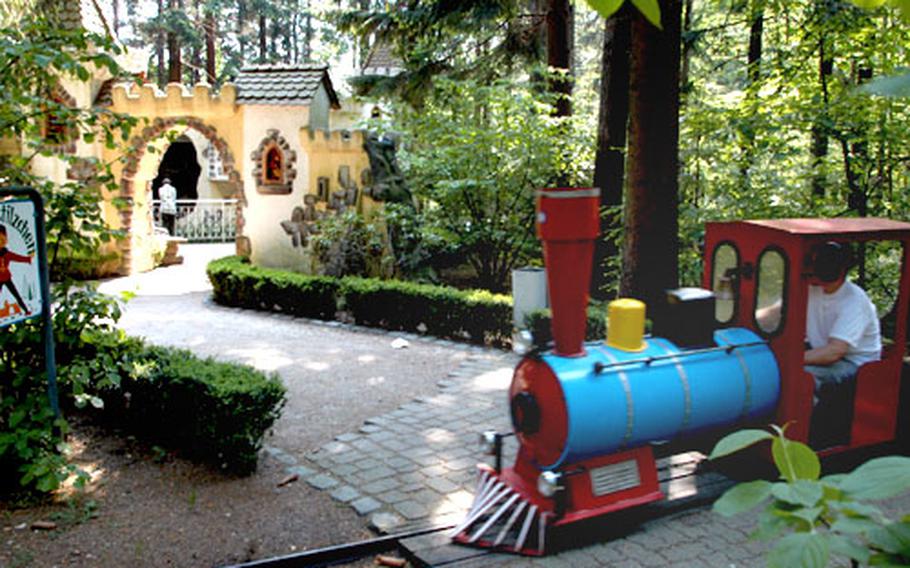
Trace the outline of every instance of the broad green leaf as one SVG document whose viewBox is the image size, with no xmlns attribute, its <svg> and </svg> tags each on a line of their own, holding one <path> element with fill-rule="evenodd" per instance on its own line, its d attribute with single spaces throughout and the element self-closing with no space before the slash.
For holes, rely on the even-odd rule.
<svg viewBox="0 0 910 568">
<path fill-rule="evenodd" d="M 605 19 L 613 15 L 623 4 L 624 0 L 586 0 L 589 6 Z"/>
<path fill-rule="evenodd" d="M 902 16 L 906 21 L 910 21 L 910 0 L 891 0 L 891 4 L 898 8 L 900 11 Z"/>
<path fill-rule="evenodd" d="M 866 534 L 870 542 L 875 547 L 891 554 L 899 554 L 904 555 L 910 553 L 910 524 L 906 523 L 892 523 L 892 524 L 878 527 Z"/>
<path fill-rule="evenodd" d="M 631 0 L 633 4 L 643 15 L 650 23 L 659 29 L 663 29 L 661 23 L 661 19 L 660 8 L 657 0 Z"/>
<path fill-rule="evenodd" d="M 831 531 L 847 534 L 863 534 L 881 527 L 878 523 L 865 518 L 849 517 L 840 517 L 831 526 Z"/>
<path fill-rule="evenodd" d="M 829 553 L 829 545 L 825 535 L 818 533 L 795 533 L 783 537 L 767 556 L 768 568 L 824 568 L 827 564 Z"/>
<path fill-rule="evenodd" d="M 775 483 L 772 488 L 772 493 L 775 498 L 779 500 L 787 503 L 804 507 L 813 507 L 821 500 L 823 493 L 822 487 L 819 483 L 804 479 L 799 479 L 792 483 Z"/>
<path fill-rule="evenodd" d="M 870 504 L 857 501 L 831 501 L 827 503 L 831 509 L 842 513 L 851 517 L 856 517 L 883 518 L 883 514 L 879 508 Z"/>
<path fill-rule="evenodd" d="M 910 490 L 910 457 L 898 456 L 890 456 L 871 460 L 860 466 L 844 478 L 840 485 L 843 491 L 856 499 L 886 499 Z"/>
<path fill-rule="evenodd" d="M 726 436 L 717 442 L 708 459 L 716 459 L 739 451 L 764 440 L 772 439 L 774 437 L 768 432 L 763 430 L 753 429 L 745 429 L 733 433 Z"/>
<path fill-rule="evenodd" d="M 99 397 L 95 396 L 91 396 L 89 400 L 92 406 L 97 409 L 102 409 L 104 408 L 104 404 L 103 400 Z"/>
<path fill-rule="evenodd" d="M 751 509 L 758 505 L 769 497 L 771 494 L 772 483 L 762 480 L 757 480 L 750 482 L 739 484 L 728 490 L 714 503 L 713 508 L 715 512 L 728 517 Z"/>
<path fill-rule="evenodd" d="M 824 510 L 823 507 L 813 507 L 809 508 L 798 508 L 790 513 L 791 516 L 806 522 L 805 530 L 811 530 L 816 526 L 819 517 Z"/>
<path fill-rule="evenodd" d="M 805 444 L 780 437 L 775 437 L 772 443 L 772 453 L 774 461 L 782 476 L 788 481 L 792 482 L 798 479 L 818 480 L 821 470 L 820 463 L 815 453 Z"/>
<path fill-rule="evenodd" d="M 833 534 L 828 534 L 828 541 L 832 553 L 842 555 L 857 561 L 861 564 L 867 564 L 871 555 L 869 551 L 866 547 L 859 544 L 851 538 L 843 535 Z"/>
</svg>

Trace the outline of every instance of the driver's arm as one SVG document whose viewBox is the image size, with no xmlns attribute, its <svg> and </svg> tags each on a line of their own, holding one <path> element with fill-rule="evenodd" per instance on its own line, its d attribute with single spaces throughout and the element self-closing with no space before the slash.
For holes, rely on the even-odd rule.
<svg viewBox="0 0 910 568">
<path fill-rule="evenodd" d="M 804 363 L 812 365 L 829 365 L 841 360 L 847 353 L 849 348 L 849 344 L 843 340 L 832 338 L 826 345 L 805 351 L 804 356 Z"/>
</svg>

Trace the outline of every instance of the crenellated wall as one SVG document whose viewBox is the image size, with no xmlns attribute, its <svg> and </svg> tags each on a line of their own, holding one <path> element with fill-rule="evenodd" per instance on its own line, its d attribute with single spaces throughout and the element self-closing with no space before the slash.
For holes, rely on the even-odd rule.
<svg viewBox="0 0 910 568">
<path fill-rule="evenodd" d="M 222 196 L 243 198 L 242 165 L 235 158 L 243 152 L 243 108 L 236 104 L 236 91 L 233 85 L 225 85 L 215 94 L 207 84 L 199 84 L 190 89 L 178 84 L 169 84 L 163 92 L 154 85 L 116 85 L 111 92 L 111 111 L 135 116 L 140 121 L 127 145 L 126 154 L 118 162 L 119 152 L 106 149 L 104 158 L 114 162 L 114 174 L 120 181 L 120 188 L 117 196 L 127 203 L 127 207 L 117 209 L 107 200 L 107 216 L 116 226 L 129 232 L 131 238 L 121 244 L 122 272 L 132 272 L 152 269 L 152 252 L 155 246 L 151 214 L 151 182 L 157 175 L 159 163 L 172 138 L 187 133 L 206 139 L 220 155 L 226 180 L 218 182 L 218 191 Z"/>
</svg>

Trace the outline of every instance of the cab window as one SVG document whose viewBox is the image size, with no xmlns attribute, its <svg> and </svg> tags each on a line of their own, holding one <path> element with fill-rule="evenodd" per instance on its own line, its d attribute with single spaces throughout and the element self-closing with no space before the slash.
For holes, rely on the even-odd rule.
<svg viewBox="0 0 910 568">
<path fill-rule="evenodd" d="M 782 329 L 783 316 L 786 312 L 786 299 L 785 295 L 787 266 L 785 256 L 778 249 L 770 248 L 763 251 L 759 257 L 757 274 L 755 312 L 755 321 L 758 328 L 766 334 L 771 335 Z"/>
<path fill-rule="evenodd" d="M 736 276 L 739 266 L 739 255 L 737 249 L 730 243 L 721 243 L 714 250 L 712 262 L 712 289 L 715 294 L 715 316 L 718 323 L 723 324 L 729 323 L 734 319 L 738 293 L 738 281 Z"/>
</svg>

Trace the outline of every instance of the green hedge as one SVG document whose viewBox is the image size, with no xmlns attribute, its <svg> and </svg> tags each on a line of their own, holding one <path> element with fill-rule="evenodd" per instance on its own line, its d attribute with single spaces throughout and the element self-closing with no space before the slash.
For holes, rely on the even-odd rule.
<svg viewBox="0 0 910 568">
<path fill-rule="evenodd" d="M 546 346 L 552 341 L 551 322 L 551 316 L 550 309 L 538 310 L 528 313 L 525 318 L 525 324 L 532 337 L 532 343 L 535 348 Z M 595 305 L 587 308 L 586 341 L 606 340 L 606 312 L 603 306 Z"/>
<path fill-rule="evenodd" d="M 473 342 L 503 345 L 510 341 L 512 329 L 512 302 L 510 297 L 479 290 L 466 290 L 399 281 L 348 277 L 341 279 L 319 276 L 308 276 L 281 270 L 256 267 L 237 257 L 229 257 L 211 262 L 207 270 L 214 289 L 214 301 L 224 305 L 279 311 L 296 315 L 321 319 L 331 319 L 339 308 L 349 313 L 356 323 L 396 330 L 424 332 L 438 337 L 468 339 Z"/>
<path fill-rule="evenodd" d="M 97 393 L 103 401 L 102 417 L 113 425 L 125 428 L 152 442 L 177 450 L 189 457 L 208 462 L 233 473 L 246 474 L 255 470 L 264 435 L 277 419 L 286 399 L 286 390 L 276 374 L 267 375 L 248 366 L 198 358 L 188 351 L 171 348 L 147 346 L 133 338 L 113 342 L 108 338 L 94 338 L 98 356 L 122 362 L 119 380 Z M 71 365 L 91 365 L 79 357 Z"/>
<path fill-rule="evenodd" d="M 331 320 L 335 318 L 340 282 L 337 278 L 304 275 L 283 270 L 255 267 L 239 257 L 231 256 L 211 262 L 206 269 L 212 285 L 215 301 L 223 305 L 255 309 L 263 309 L 316 319 Z"/>
</svg>

